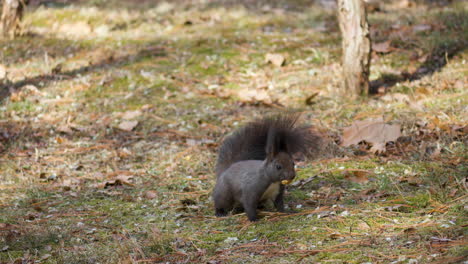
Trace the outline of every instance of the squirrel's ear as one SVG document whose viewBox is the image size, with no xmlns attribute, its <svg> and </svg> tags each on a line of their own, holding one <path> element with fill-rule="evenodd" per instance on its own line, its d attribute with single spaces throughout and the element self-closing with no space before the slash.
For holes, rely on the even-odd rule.
<svg viewBox="0 0 468 264">
<path fill-rule="evenodd" d="M 269 129 L 267 138 L 267 142 L 265 151 L 266 151 L 267 160 L 271 160 L 277 155 L 279 151 L 278 144 L 277 140 L 278 140 L 277 134 L 275 130 L 276 129 Z"/>
</svg>

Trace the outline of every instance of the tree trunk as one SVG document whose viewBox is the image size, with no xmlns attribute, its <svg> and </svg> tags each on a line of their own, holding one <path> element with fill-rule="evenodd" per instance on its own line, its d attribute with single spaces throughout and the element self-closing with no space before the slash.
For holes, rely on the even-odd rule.
<svg viewBox="0 0 468 264">
<path fill-rule="evenodd" d="M 12 38 L 19 33 L 20 26 L 20 22 L 22 17 L 25 4 L 25 0 L 3 0 L 3 7 L 2 14 L 0 19 L 1 23 L 0 23 L 2 31 L 3 36 Z"/>
<path fill-rule="evenodd" d="M 360 95 L 367 95 L 369 88 L 369 75 L 370 65 L 371 43 L 366 12 L 363 0 L 338 0 L 338 18 L 343 40 L 342 41 L 343 55 L 342 59 L 343 77 L 343 93 L 352 97 L 356 97 Z"/>
</svg>

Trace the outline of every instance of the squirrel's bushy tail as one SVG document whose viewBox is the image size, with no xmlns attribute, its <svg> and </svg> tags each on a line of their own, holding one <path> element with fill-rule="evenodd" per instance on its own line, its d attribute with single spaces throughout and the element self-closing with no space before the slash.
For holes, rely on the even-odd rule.
<svg viewBox="0 0 468 264">
<path fill-rule="evenodd" d="M 253 121 L 240 128 L 230 135 L 225 138 L 219 150 L 218 158 L 216 166 L 216 172 L 217 178 L 234 163 L 246 160 L 264 160 L 267 156 L 266 150 L 269 132 L 270 134 L 273 130 L 276 137 L 282 142 L 284 142 L 287 152 L 292 155 L 296 153 L 300 152 L 307 156 L 310 156 L 319 150 L 321 143 L 321 137 L 313 130 L 311 126 L 296 126 L 300 114 L 284 114 L 271 116 Z"/>
</svg>

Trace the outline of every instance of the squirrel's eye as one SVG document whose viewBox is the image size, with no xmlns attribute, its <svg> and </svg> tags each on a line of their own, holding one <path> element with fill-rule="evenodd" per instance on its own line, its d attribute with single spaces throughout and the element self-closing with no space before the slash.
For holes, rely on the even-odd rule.
<svg viewBox="0 0 468 264">
<path fill-rule="evenodd" d="M 282 166 L 278 164 L 277 163 L 276 168 L 277 170 L 281 170 L 282 168 Z"/>
</svg>

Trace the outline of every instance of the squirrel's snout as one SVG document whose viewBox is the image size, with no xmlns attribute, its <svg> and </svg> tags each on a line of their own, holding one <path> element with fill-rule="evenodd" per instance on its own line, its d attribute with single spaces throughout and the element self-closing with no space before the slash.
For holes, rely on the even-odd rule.
<svg viewBox="0 0 468 264">
<path fill-rule="evenodd" d="M 296 175 L 295 171 L 294 171 L 290 173 L 287 178 L 289 179 L 287 180 L 291 180 L 294 179 Z"/>
</svg>

